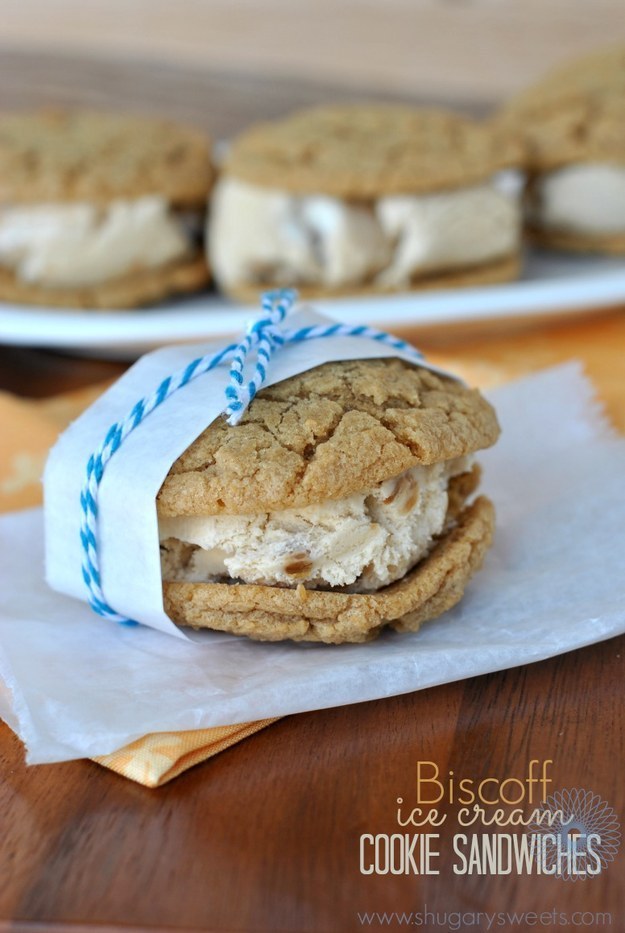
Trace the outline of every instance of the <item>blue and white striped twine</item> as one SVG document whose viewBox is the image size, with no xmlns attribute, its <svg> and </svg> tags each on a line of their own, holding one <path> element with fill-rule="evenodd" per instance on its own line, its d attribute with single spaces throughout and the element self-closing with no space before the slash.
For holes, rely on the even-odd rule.
<svg viewBox="0 0 625 933">
<path fill-rule="evenodd" d="M 287 344 L 328 337 L 361 337 L 377 341 L 414 357 L 415 361 L 423 360 L 423 354 L 404 341 L 371 327 L 338 324 L 302 327 L 296 330 L 281 330 L 280 325 L 296 302 L 297 294 L 293 289 L 266 292 L 262 297 L 262 318 L 248 325 L 244 339 L 238 344 L 231 344 L 216 353 L 196 358 L 183 369 L 162 381 L 155 391 L 139 400 L 124 420 L 113 423 L 101 444 L 88 460 L 85 480 L 80 496 L 82 518 L 80 533 L 83 554 L 82 575 L 88 590 L 88 601 L 94 611 L 107 619 L 127 624 L 136 624 L 117 612 L 108 604 L 102 590 L 98 549 L 98 491 L 106 466 L 128 435 L 174 393 L 195 379 L 225 362 L 230 361 L 229 384 L 225 390 L 225 414 L 229 425 L 237 425 L 246 409 L 266 380 L 268 366 L 275 349 Z M 248 356 L 255 351 L 255 367 L 251 378 L 246 383 L 244 373 Z"/>
</svg>

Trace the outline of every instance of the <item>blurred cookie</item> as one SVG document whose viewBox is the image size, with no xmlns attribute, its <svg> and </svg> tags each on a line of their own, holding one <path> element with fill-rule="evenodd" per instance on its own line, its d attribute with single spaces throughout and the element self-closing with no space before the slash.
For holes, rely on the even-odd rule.
<svg viewBox="0 0 625 933">
<path fill-rule="evenodd" d="M 471 454 L 495 442 L 499 431 L 494 410 L 479 394 L 454 381 L 395 359 L 329 363 L 260 391 L 236 428 L 220 419 L 209 426 L 172 467 L 157 497 L 166 610 L 178 624 L 224 630 L 263 640 L 367 641 L 388 624 L 400 630 L 412 630 L 457 602 L 491 542 L 494 518 L 491 504 L 483 497 L 467 508 L 466 500 L 476 489 L 480 475 Z"/>
<path fill-rule="evenodd" d="M 199 131 L 154 118 L 86 111 L 56 112 L 7 113 L 0 115 L 0 300 L 67 307 L 132 307 L 164 298 L 170 293 L 198 289 L 209 279 L 202 243 L 207 199 L 213 178 L 208 141 Z"/>
<path fill-rule="evenodd" d="M 514 277 L 518 270 L 520 223 L 520 180 L 516 168 L 522 159 L 519 145 L 509 137 L 501 138 L 495 129 L 452 113 L 395 106 L 351 106 L 323 107 L 297 113 L 282 121 L 258 125 L 234 141 L 212 201 L 209 243 L 211 267 L 220 286 L 234 296 L 250 297 L 266 286 L 296 285 L 304 295 L 386 292 L 416 288 L 495 281 Z"/>
<path fill-rule="evenodd" d="M 527 197 L 527 216 L 530 236 L 544 246 L 575 250 L 625 254 L 625 46 L 595 54 L 560 68 L 510 102 L 500 117 L 500 125 L 522 139 L 526 149 L 529 178 Z"/>
</svg>

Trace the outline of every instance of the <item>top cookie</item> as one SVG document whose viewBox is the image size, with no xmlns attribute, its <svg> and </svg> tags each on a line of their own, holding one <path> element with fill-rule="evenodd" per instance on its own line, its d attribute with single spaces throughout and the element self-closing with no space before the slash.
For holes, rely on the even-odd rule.
<svg viewBox="0 0 625 933">
<path fill-rule="evenodd" d="M 511 127 L 526 144 L 530 168 L 536 171 L 546 171 L 572 163 L 600 161 L 625 164 L 625 47 L 620 47 L 589 56 L 561 67 L 511 101 L 501 114 L 500 125 Z"/>
<path fill-rule="evenodd" d="M 195 205 L 204 201 L 211 185 L 212 173 L 208 140 L 200 131 L 161 119 L 90 111 L 65 112 L 43 111 L 0 114 L 0 201 L 15 204 L 84 201 L 101 204 L 119 198 L 137 198 L 150 194 L 160 194 L 175 206 Z"/>
<path fill-rule="evenodd" d="M 520 144 L 509 138 L 501 139 L 496 129 L 449 112 L 413 109 L 403 106 L 345 105 L 298 112 L 281 121 L 257 125 L 236 140 L 226 162 L 226 172 L 249 183 L 300 193 L 321 193 L 343 198 L 368 199 L 386 195 L 419 193 L 472 185 L 488 178 L 501 169 L 519 164 L 521 156 Z"/>
<path fill-rule="evenodd" d="M 625 91 L 625 46 L 618 46 L 570 61 L 550 72 L 537 82 L 512 99 L 506 106 L 506 111 L 523 110 L 534 110 L 556 106 L 565 100 L 573 100 L 602 91 Z"/>
<path fill-rule="evenodd" d="M 493 407 L 477 392 L 459 383 L 397 359 L 330 362 L 260 391 L 237 427 L 228 426 L 222 418 L 212 423 L 172 466 L 158 494 L 157 505 L 160 516 L 248 514 L 298 507 L 344 497 L 371 487 L 420 463 L 425 465 L 462 456 L 494 443 L 500 433 Z"/>
</svg>

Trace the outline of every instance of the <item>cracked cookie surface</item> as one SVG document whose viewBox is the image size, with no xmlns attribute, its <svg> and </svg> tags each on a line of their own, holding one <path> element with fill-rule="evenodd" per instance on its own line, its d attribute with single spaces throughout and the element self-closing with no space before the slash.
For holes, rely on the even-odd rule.
<svg viewBox="0 0 625 933">
<path fill-rule="evenodd" d="M 21 204 L 82 201 L 97 204 L 105 204 L 117 198 L 132 199 L 155 193 L 162 195 L 174 206 L 203 204 L 212 182 L 209 143 L 205 135 L 195 129 L 166 120 L 127 114 L 117 114 L 93 111 L 54 111 L 0 113 L 0 201 Z"/>
<path fill-rule="evenodd" d="M 391 194 L 417 193 L 472 185 L 488 178 L 501 169 L 518 165 L 522 156 L 518 142 L 498 133 L 497 128 L 449 112 L 390 105 L 344 105 L 300 111 L 282 120 L 255 126 L 235 140 L 225 164 L 225 172 L 253 184 L 301 193 L 321 193 L 342 198 L 368 199 Z"/>
<path fill-rule="evenodd" d="M 247 514 L 303 506 L 343 497 L 373 486 L 412 467 L 460 457 L 495 443 L 500 431 L 491 405 L 477 392 L 460 383 L 393 358 L 328 363 L 261 390 L 237 427 L 228 426 L 221 418 L 212 423 L 173 464 L 159 492 L 156 505 L 160 516 Z"/>
<path fill-rule="evenodd" d="M 586 95 L 606 91 L 625 91 L 625 45 L 619 45 L 571 60 L 549 72 L 536 82 L 511 99 L 506 106 L 506 111 L 547 109 L 551 107 L 556 108 L 564 101 L 578 99 Z"/>
<path fill-rule="evenodd" d="M 625 164 L 625 45 L 587 57 L 570 63 L 556 70 L 512 100 L 494 122 L 505 127 L 524 142 L 529 169 L 534 172 L 548 171 L 568 164 L 582 162 L 604 162 Z"/>
<path fill-rule="evenodd" d="M 577 233 L 567 233 L 567 231 L 542 229 L 530 226 L 528 228 L 528 235 L 532 242 L 540 246 L 567 251 L 576 251 L 584 253 L 595 252 L 606 254 L 621 255 L 625 253 L 625 234 L 616 234 L 600 236 L 587 236 Z"/>
</svg>

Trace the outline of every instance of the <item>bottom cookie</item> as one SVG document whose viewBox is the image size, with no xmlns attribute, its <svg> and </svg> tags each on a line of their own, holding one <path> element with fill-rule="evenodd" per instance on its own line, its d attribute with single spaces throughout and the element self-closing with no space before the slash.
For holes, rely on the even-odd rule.
<svg viewBox="0 0 625 933">
<path fill-rule="evenodd" d="M 334 288 L 309 285 L 296 285 L 298 292 L 303 299 L 346 296 L 359 296 L 393 294 L 414 291 L 475 286 L 505 282 L 518 278 L 521 266 L 520 257 L 516 255 L 503 258 L 495 262 L 437 273 L 413 280 L 409 285 L 393 288 L 385 288 L 377 286 L 372 283 Z M 248 303 L 256 303 L 262 290 L 273 287 L 275 283 L 259 283 L 255 284 L 242 284 L 224 288 L 225 292 L 234 299 Z"/>
<path fill-rule="evenodd" d="M 594 237 L 560 231 L 539 229 L 530 227 L 527 232 L 530 241 L 536 245 L 550 249 L 579 252 L 619 255 L 625 254 L 625 234 L 606 236 L 598 236 Z"/>
<path fill-rule="evenodd" d="M 0 268 L 0 301 L 36 306 L 75 309 L 116 310 L 133 308 L 160 301 L 173 294 L 197 291 L 209 281 L 209 272 L 204 256 L 196 255 L 159 267 L 138 270 L 118 278 L 95 285 L 76 288 L 55 288 L 35 285 L 22 282 L 9 270 Z"/>
<path fill-rule="evenodd" d="M 197 629 L 207 628 L 267 641 L 287 640 L 321 642 L 331 644 L 364 642 L 374 639 L 386 625 L 402 632 L 416 632 L 424 622 L 441 614 L 455 605 L 461 598 L 468 581 L 480 566 L 491 543 L 494 529 L 494 509 L 490 500 L 482 496 L 458 515 L 454 527 L 443 536 L 429 555 L 402 579 L 374 593 L 360 594 L 305 589 L 302 585 L 295 589 L 247 584 L 166 582 L 163 586 L 165 611 L 176 623 Z"/>
</svg>

